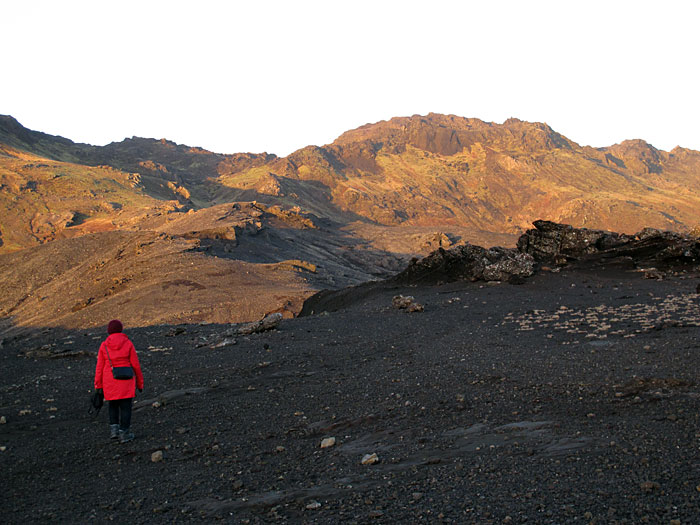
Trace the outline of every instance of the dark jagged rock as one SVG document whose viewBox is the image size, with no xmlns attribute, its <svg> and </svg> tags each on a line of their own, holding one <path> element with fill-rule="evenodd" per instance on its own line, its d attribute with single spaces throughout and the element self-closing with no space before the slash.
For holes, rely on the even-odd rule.
<svg viewBox="0 0 700 525">
<path fill-rule="evenodd" d="M 542 220 L 533 221 L 535 228 L 526 231 L 518 240 L 517 247 L 520 252 L 530 254 L 537 262 L 564 264 L 569 261 L 578 259 L 584 256 L 615 248 L 631 241 L 635 238 L 628 235 L 599 230 L 592 230 L 584 228 L 577 229 L 569 225 Z"/>
<path fill-rule="evenodd" d="M 598 230 L 576 229 L 569 225 L 555 223 L 548 221 L 534 221 L 535 228 L 529 230 L 519 238 L 517 245 L 520 252 L 530 254 L 538 263 L 553 263 L 561 265 L 574 261 L 601 262 L 619 260 L 628 261 L 636 267 L 650 266 L 665 268 L 697 265 L 700 261 L 700 239 L 693 236 L 650 228 L 646 228 L 634 235 L 629 235 Z"/>
<path fill-rule="evenodd" d="M 521 284 L 534 273 L 536 263 L 531 255 L 521 253 L 516 250 L 497 247 L 488 249 L 478 246 L 468 244 L 454 247 L 448 250 L 440 248 L 422 259 L 413 258 L 407 268 L 395 276 L 385 280 L 369 282 L 339 290 L 323 290 L 308 298 L 304 303 L 299 318 L 327 311 L 335 311 L 346 308 L 353 304 L 365 301 L 387 289 L 395 289 L 400 286 L 424 285 L 439 284 L 460 281 L 506 281 L 512 284 Z"/>
<path fill-rule="evenodd" d="M 391 280 L 404 284 L 409 283 L 426 283 L 449 282 L 463 280 L 504 281 L 514 276 L 522 278 L 531 276 L 534 272 L 535 261 L 533 257 L 526 253 L 521 253 L 516 250 L 499 247 L 495 247 L 488 249 L 478 246 L 469 244 L 445 250 L 440 248 L 421 260 L 413 259 L 405 270 Z"/>
</svg>

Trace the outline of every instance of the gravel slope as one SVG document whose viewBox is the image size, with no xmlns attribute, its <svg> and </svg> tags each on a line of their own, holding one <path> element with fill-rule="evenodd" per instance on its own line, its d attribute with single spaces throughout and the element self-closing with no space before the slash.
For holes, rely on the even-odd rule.
<svg viewBox="0 0 700 525">
<path fill-rule="evenodd" d="M 49 331 L 4 341 L 1 349 L 0 414 L 7 422 L 0 426 L 0 483 L 6 496 L 4 523 L 60 521 L 162 523 L 177 521 L 356 523 L 428 522 L 433 523 L 696 523 L 700 512 L 700 301 L 695 273 L 660 280 L 643 279 L 638 272 L 580 270 L 538 274 L 523 285 L 462 283 L 431 287 L 382 287 L 343 298 L 343 310 L 283 321 L 278 330 L 240 337 L 230 325 L 161 326 L 127 331 L 138 349 L 147 384 L 132 421 L 138 439 L 122 446 L 109 441 L 105 410 L 94 420 L 87 413 L 95 355 L 102 333 Z M 391 308 L 391 298 L 396 294 L 413 295 L 426 309 L 420 314 Z M 376 452 L 379 462 L 362 466 L 362 457 Z M 322 439 L 335 437 L 335 446 L 320 448 Z M 163 461 L 151 460 L 161 450 Z"/>
</svg>

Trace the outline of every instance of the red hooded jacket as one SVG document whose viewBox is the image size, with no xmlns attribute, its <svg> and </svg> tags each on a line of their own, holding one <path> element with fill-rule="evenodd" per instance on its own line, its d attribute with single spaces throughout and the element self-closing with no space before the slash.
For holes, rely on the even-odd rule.
<svg viewBox="0 0 700 525">
<path fill-rule="evenodd" d="M 131 398 L 135 397 L 135 388 L 143 389 L 144 381 L 138 358 L 133 344 L 124 333 L 115 333 L 108 336 L 99 349 L 94 382 L 96 388 L 102 388 L 105 400 L 113 400 Z M 128 380 L 117 380 L 113 378 L 111 367 L 119 367 L 131 366 L 134 372 L 134 377 Z"/>
</svg>

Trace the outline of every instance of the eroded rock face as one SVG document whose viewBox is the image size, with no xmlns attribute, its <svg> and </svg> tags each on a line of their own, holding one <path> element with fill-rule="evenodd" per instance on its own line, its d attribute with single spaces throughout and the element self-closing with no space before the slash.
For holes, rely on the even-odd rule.
<svg viewBox="0 0 700 525">
<path fill-rule="evenodd" d="M 448 250 L 440 249 L 420 260 L 414 259 L 404 271 L 397 275 L 394 279 L 402 283 L 409 282 L 413 283 L 446 282 L 461 280 L 505 281 L 514 277 L 523 278 L 531 276 L 534 272 L 535 260 L 530 254 L 517 252 L 517 250 L 495 247 L 488 249 L 478 246 L 468 244 L 455 247 Z"/>
<path fill-rule="evenodd" d="M 634 235 L 629 235 L 597 230 L 577 229 L 565 224 L 559 224 L 547 221 L 534 221 L 535 228 L 529 230 L 519 238 L 517 245 L 519 251 L 531 255 L 538 263 L 553 263 L 561 265 L 575 261 L 606 261 L 623 259 L 637 267 L 652 266 L 663 268 L 700 264 L 700 239 L 690 234 L 683 234 L 649 228 L 644 229 Z"/>
<path fill-rule="evenodd" d="M 631 257 L 638 266 L 655 266 L 659 268 L 694 266 L 700 264 L 700 239 L 687 235 L 666 231 L 654 230 L 648 228 L 636 234 L 636 239 L 618 249 L 620 256 Z"/>
</svg>

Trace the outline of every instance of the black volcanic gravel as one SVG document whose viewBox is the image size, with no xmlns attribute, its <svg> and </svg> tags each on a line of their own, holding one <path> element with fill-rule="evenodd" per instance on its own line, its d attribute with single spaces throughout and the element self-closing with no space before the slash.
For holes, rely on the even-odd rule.
<svg viewBox="0 0 700 525">
<path fill-rule="evenodd" d="M 640 273 L 577 271 L 539 274 L 522 285 L 461 283 L 430 287 L 378 287 L 356 302 L 346 293 L 343 310 L 283 321 L 278 330 L 247 336 L 226 336 L 231 326 L 204 325 L 126 329 L 136 345 L 147 381 L 133 417 L 134 442 L 121 445 L 109 441 L 106 408 L 95 420 L 86 414 L 100 333 L 45 331 L 2 342 L 0 396 L 0 485 L 5 499 L 1 522 L 100 522 L 163 523 L 196 521 L 242 523 L 293 522 L 324 523 L 700 523 L 700 304 L 697 275 L 685 274 L 658 281 L 643 279 Z M 395 294 L 411 295 L 426 307 L 423 313 L 409 313 L 390 307 Z M 363 455 L 377 453 L 379 463 L 362 466 Z M 333 447 L 319 448 L 326 437 L 337 439 Z M 163 451 L 163 461 L 151 461 L 156 451 Z"/>
</svg>

